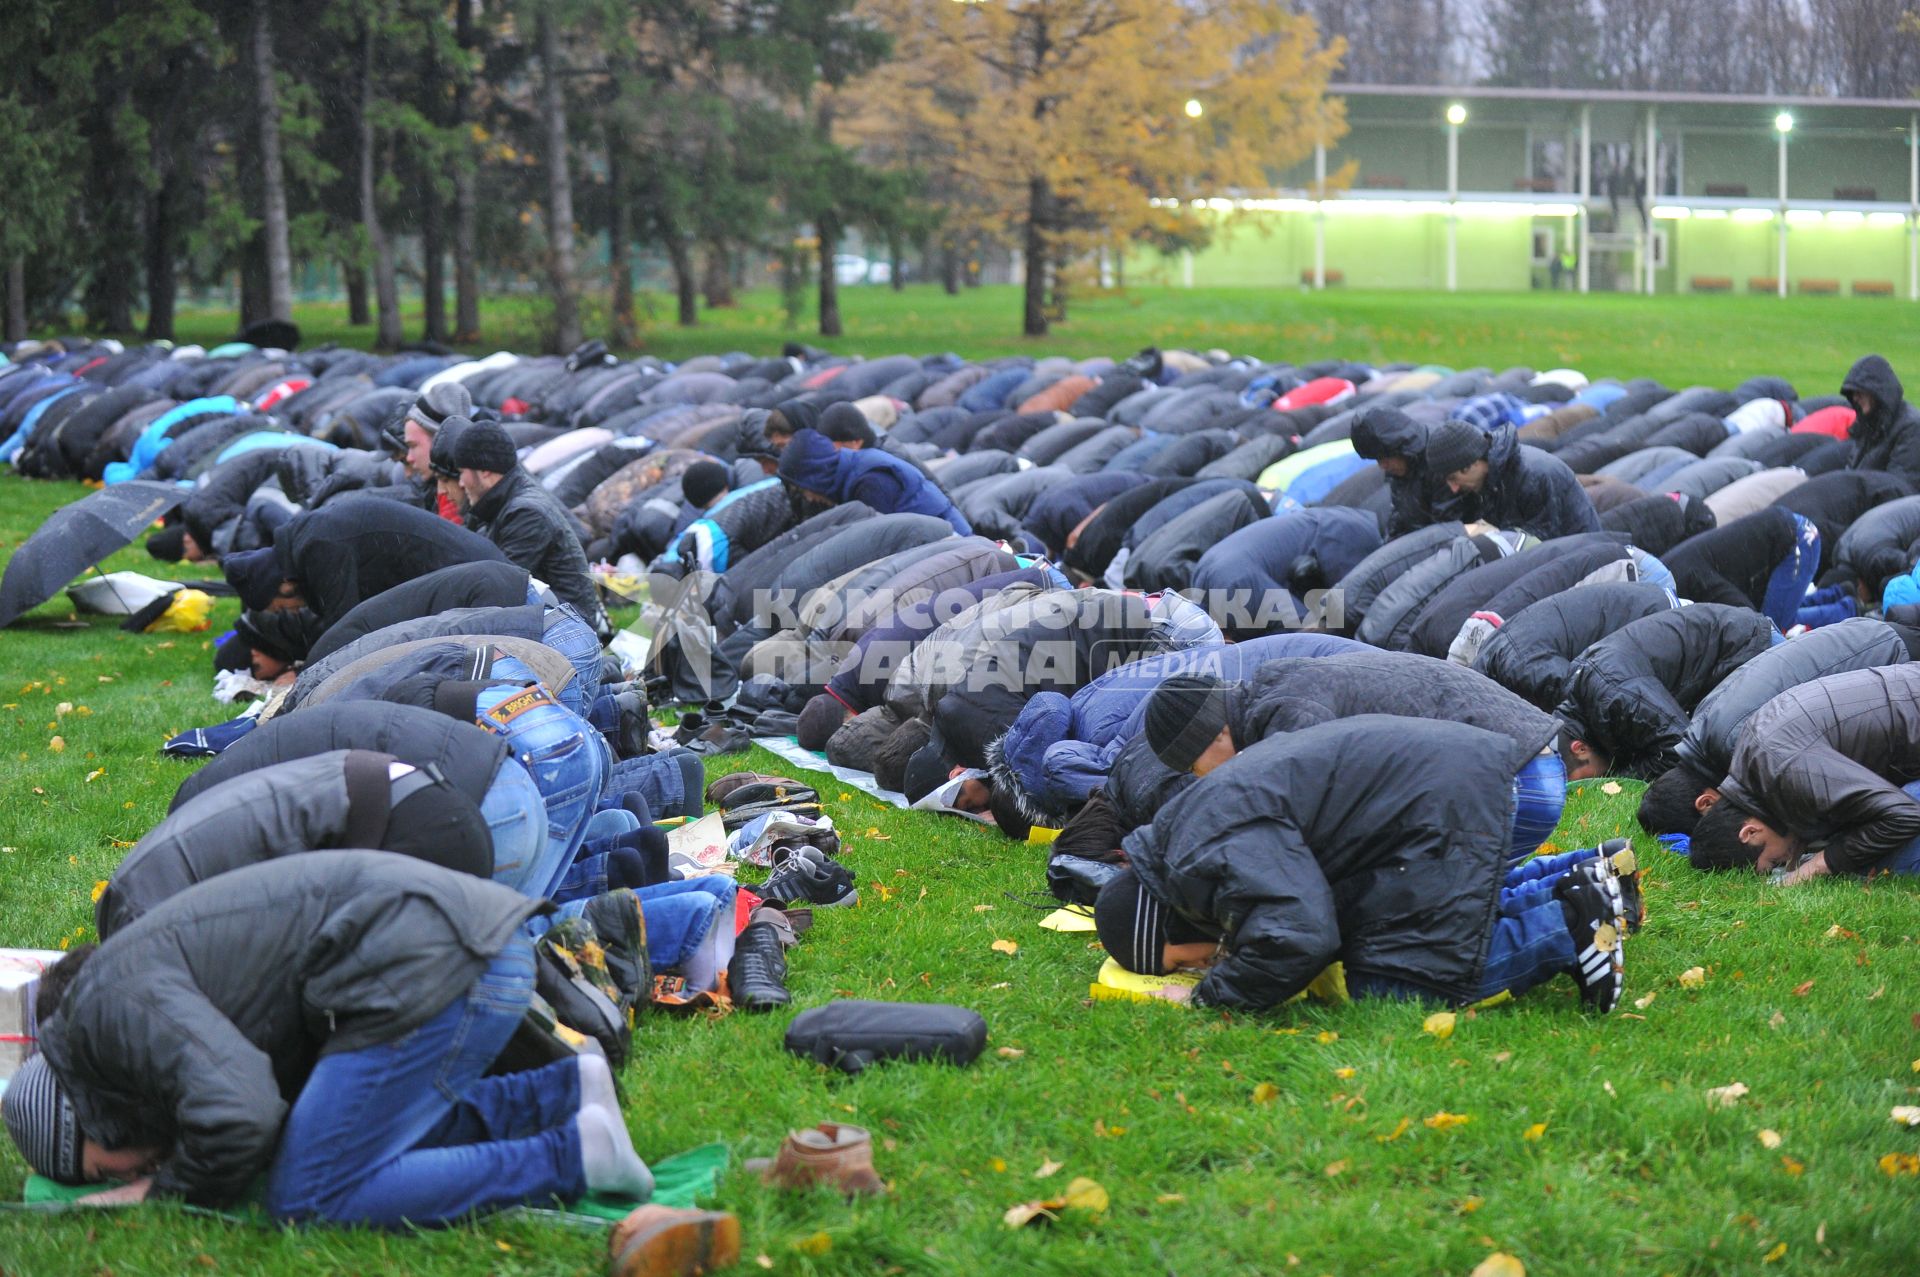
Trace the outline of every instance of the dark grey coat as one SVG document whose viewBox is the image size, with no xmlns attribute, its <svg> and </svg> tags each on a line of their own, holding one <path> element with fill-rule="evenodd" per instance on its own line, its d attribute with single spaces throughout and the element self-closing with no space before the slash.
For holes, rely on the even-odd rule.
<svg viewBox="0 0 1920 1277">
<path fill-rule="evenodd" d="M 1506 736 L 1523 752 L 1538 753 L 1556 738 L 1557 721 L 1483 675 L 1445 660 L 1406 653 L 1358 650 L 1307 659 L 1291 658 L 1264 662 L 1253 677 L 1246 720 L 1249 743 L 1278 733 L 1301 730 L 1325 722 L 1366 714 L 1385 714 L 1462 723 Z"/>
<path fill-rule="evenodd" d="M 527 918 L 548 906 L 480 879 L 382 853 L 344 851 L 322 856 L 298 856 L 233 871 L 186 890 L 103 942 L 39 1030 L 39 1044 L 88 1136 L 109 1147 L 158 1146 L 172 1149 L 153 1177 L 152 1194 L 214 1208 L 235 1203 L 270 1164 L 287 1110 L 321 1055 L 392 1042 L 434 1017 L 469 987 Z"/>
</svg>

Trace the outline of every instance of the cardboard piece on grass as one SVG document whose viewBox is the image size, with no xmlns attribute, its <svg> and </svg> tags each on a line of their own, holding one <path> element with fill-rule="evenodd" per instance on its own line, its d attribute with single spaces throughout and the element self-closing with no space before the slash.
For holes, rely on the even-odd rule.
<svg viewBox="0 0 1920 1277">
<path fill-rule="evenodd" d="M 0 949 L 0 1080 L 9 1079 L 34 1052 L 36 1035 L 35 996 L 41 975 L 64 955 L 58 951 L 15 949 Z"/>
</svg>

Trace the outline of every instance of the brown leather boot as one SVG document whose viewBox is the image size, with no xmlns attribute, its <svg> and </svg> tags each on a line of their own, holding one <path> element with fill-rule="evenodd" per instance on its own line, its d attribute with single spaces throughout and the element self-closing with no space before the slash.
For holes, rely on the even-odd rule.
<svg viewBox="0 0 1920 1277">
<path fill-rule="evenodd" d="M 609 1277 L 695 1277 L 729 1268 L 740 1260 L 741 1234 L 738 1218 L 730 1213 L 645 1205 L 633 1211 L 615 1227 L 609 1241 Z"/>
<path fill-rule="evenodd" d="M 871 1135 L 864 1128 L 828 1122 L 811 1129 L 790 1132 L 773 1159 L 752 1159 L 745 1163 L 746 1169 L 761 1176 L 764 1181 L 782 1188 L 806 1189 L 818 1184 L 832 1185 L 849 1196 L 886 1193 L 886 1187 L 873 1168 Z"/>
</svg>

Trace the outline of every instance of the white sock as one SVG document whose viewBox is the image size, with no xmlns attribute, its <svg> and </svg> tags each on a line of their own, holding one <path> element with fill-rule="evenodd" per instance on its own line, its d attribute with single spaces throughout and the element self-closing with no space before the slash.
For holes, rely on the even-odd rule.
<svg viewBox="0 0 1920 1277">
<path fill-rule="evenodd" d="M 576 1059 L 579 1072 L 580 1108 L 597 1107 L 616 1115 L 620 1110 L 619 1102 L 610 1065 L 603 1054 L 577 1054 Z"/>
<path fill-rule="evenodd" d="M 589 1190 L 623 1196 L 643 1201 L 650 1197 L 654 1186 L 653 1176 L 634 1150 L 624 1125 L 617 1115 L 597 1106 L 588 1106 L 575 1118 L 580 1138 L 583 1174 Z"/>
</svg>

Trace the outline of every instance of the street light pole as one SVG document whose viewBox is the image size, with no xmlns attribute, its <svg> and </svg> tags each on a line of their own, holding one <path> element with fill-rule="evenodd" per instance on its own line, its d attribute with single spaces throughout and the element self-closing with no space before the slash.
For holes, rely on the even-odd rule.
<svg viewBox="0 0 1920 1277">
<path fill-rule="evenodd" d="M 1788 227 L 1787 222 L 1788 200 L 1788 166 L 1787 141 L 1794 124 L 1793 116 L 1784 110 L 1777 114 L 1774 122 L 1777 135 L 1777 178 L 1778 188 L 1777 241 L 1777 270 L 1776 289 L 1778 297 L 1785 298 L 1788 294 Z"/>
<path fill-rule="evenodd" d="M 1460 127 L 1468 117 L 1464 105 L 1456 103 L 1447 107 L 1446 118 L 1448 129 L 1447 144 L 1448 217 L 1446 231 L 1446 290 L 1451 293 L 1458 290 L 1457 267 L 1458 183 L 1458 147 Z"/>
</svg>

